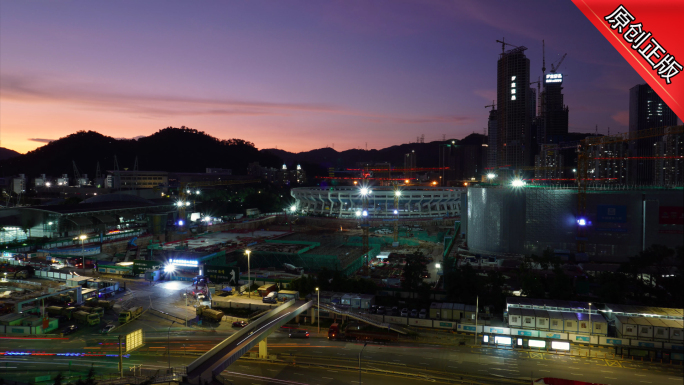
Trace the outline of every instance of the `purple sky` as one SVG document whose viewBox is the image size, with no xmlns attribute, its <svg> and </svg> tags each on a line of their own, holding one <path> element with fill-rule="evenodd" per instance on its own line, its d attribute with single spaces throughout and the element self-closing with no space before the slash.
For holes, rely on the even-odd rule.
<svg viewBox="0 0 684 385">
<path fill-rule="evenodd" d="M 542 39 L 546 41 L 547 67 L 568 52 L 559 72 L 564 73 L 565 100 L 570 109 L 570 131 L 606 133 L 625 132 L 628 126 L 628 89 L 643 81 L 570 1 L 266 1 L 42 1 L 0 1 L 0 131 L 2 146 L 25 152 L 77 130 L 93 130 L 116 137 L 147 135 L 167 126 L 188 126 L 221 138 L 240 138 L 254 142 L 258 148 L 276 147 L 296 152 L 334 144 L 335 149 L 379 148 L 411 141 L 423 133 L 426 141 L 463 137 L 472 132 L 482 133 L 487 123 L 487 106 L 496 95 L 496 61 L 501 50 L 497 38 L 528 47 L 532 80 L 541 75 Z"/>
</svg>

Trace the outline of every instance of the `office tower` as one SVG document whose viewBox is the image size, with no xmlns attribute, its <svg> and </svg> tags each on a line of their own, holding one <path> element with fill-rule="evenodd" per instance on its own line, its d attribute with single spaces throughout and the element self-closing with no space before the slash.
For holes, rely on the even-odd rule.
<svg viewBox="0 0 684 385">
<path fill-rule="evenodd" d="M 633 134 L 639 131 L 660 127 L 673 126 L 677 124 L 677 118 L 674 113 L 648 84 L 641 84 L 630 88 L 629 123 L 629 132 Z M 654 164 L 652 157 L 656 156 L 656 144 L 661 138 L 653 137 L 636 140 L 630 143 L 631 169 L 631 183 L 640 184 L 650 184 L 655 183 Z"/>
<path fill-rule="evenodd" d="M 568 133 L 569 117 L 569 109 L 564 103 L 564 97 L 562 93 L 563 78 L 562 74 L 553 72 L 545 75 L 543 89 L 541 98 L 542 102 L 541 110 L 541 124 L 539 136 L 539 144 L 558 143 L 565 140 Z"/>
<path fill-rule="evenodd" d="M 530 96 L 529 77 L 530 63 L 524 54 L 526 47 L 521 46 L 501 53 L 497 65 L 497 100 L 498 116 L 497 123 L 498 127 L 497 136 L 497 166 L 515 168 L 532 165 L 533 157 L 530 129 L 531 121 L 534 115 L 530 107 Z"/>
</svg>

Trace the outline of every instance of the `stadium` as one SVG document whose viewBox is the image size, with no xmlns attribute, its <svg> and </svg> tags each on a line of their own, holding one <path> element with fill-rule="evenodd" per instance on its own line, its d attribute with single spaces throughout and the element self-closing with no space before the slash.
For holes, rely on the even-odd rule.
<svg viewBox="0 0 684 385">
<path fill-rule="evenodd" d="M 438 218 L 459 216 L 461 211 L 461 195 L 464 189 L 448 187 L 426 187 L 420 186 L 402 187 L 398 190 L 388 186 L 382 186 L 363 188 L 347 186 L 335 187 L 294 188 L 290 192 L 296 202 L 291 209 L 302 214 L 317 215 L 341 218 L 353 218 L 362 216 L 364 206 L 363 202 L 364 198 L 363 192 L 367 193 L 365 197 L 368 201 L 368 215 L 373 218 L 397 218 L 401 219 L 416 218 Z M 395 197 L 399 199 L 395 209 Z"/>
</svg>

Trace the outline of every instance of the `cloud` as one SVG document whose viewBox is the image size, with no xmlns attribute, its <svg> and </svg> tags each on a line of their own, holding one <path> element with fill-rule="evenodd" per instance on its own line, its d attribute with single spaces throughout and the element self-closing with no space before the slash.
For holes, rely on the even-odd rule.
<svg viewBox="0 0 684 385">
<path fill-rule="evenodd" d="M 29 141 L 32 141 L 42 143 L 49 143 L 55 140 L 53 139 L 35 138 L 28 138 Z"/>
<path fill-rule="evenodd" d="M 74 104 L 86 109 L 111 110 L 153 116 L 171 116 L 218 115 L 230 116 L 243 115 L 253 116 L 260 115 L 287 115 L 297 112 L 340 112 L 335 108 L 325 105 L 310 103 L 282 103 L 255 101 L 214 99 L 170 96 L 139 93 L 124 93 L 113 90 L 107 91 L 108 87 L 100 85 L 86 85 L 73 82 L 61 82 L 42 76 L 25 76 L 13 74 L 0 74 L 3 86 L 3 99 L 31 103 L 49 103 Z"/>
<path fill-rule="evenodd" d="M 3 99 L 27 103 L 66 104 L 84 109 L 115 111 L 152 117 L 187 116 L 289 116 L 306 113 L 343 115 L 369 118 L 373 121 L 412 124 L 449 123 L 459 124 L 473 122 L 470 116 L 418 116 L 388 115 L 348 109 L 318 103 L 284 103 L 242 100 L 214 99 L 134 93 L 124 93 L 113 90 L 109 91 L 107 86 L 92 84 L 79 84 L 73 81 L 57 81 L 50 77 L 37 75 L 29 76 L 5 73 L 0 75 Z"/>
<path fill-rule="evenodd" d="M 629 112 L 628 110 L 624 110 L 616 113 L 611 116 L 612 119 L 620 124 L 625 126 L 629 126 Z"/>
</svg>

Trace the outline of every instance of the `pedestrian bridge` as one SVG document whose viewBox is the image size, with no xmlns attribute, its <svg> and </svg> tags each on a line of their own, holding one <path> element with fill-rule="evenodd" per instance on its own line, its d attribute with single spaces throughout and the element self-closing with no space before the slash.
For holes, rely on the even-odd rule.
<svg viewBox="0 0 684 385">
<path fill-rule="evenodd" d="M 404 335 L 408 334 L 408 330 L 405 328 L 399 325 L 381 322 L 370 317 L 366 317 L 364 314 L 356 313 L 348 309 L 329 304 L 320 304 L 320 309 L 324 311 L 328 311 L 333 313 L 347 316 L 349 318 L 359 321 L 381 328 L 393 330 L 399 333 Z"/>
<path fill-rule="evenodd" d="M 260 347 L 260 356 L 262 348 L 265 356 L 266 344 L 265 339 L 274 331 L 305 311 L 312 307 L 313 301 L 299 301 L 291 300 L 270 311 L 238 332 L 233 334 L 187 366 L 186 381 L 192 384 L 211 384 L 229 366 L 259 343 Z"/>
</svg>

